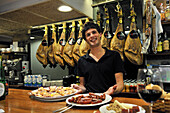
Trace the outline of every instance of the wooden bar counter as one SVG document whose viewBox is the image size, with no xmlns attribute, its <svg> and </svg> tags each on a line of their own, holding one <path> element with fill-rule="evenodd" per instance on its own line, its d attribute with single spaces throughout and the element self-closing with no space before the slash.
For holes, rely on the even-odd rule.
<svg viewBox="0 0 170 113">
<path fill-rule="evenodd" d="M 51 113 L 55 110 L 66 106 L 66 102 L 65 101 L 53 102 L 43 102 L 31 99 L 28 94 L 31 90 L 17 89 L 15 89 L 9 88 L 8 96 L 6 96 L 6 99 L 0 101 L 0 109 L 2 109 L 6 112 L 4 113 Z M 148 104 L 141 99 L 131 98 L 117 97 L 113 97 L 112 102 L 114 102 L 114 100 L 119 100 L 117 101 L 128 103 L 135 104 L 141 106 L 145 108 L 147 112 L 146 113 L 148 112 Z M 92 113 L 95 111 L 99 111 L 99 107 L 101 106 L 98 106 L 94 107 L 88 107 L 84 108 L 80 107 L 74 107 L 66 111 L 68 113 Z"/>
</svg>

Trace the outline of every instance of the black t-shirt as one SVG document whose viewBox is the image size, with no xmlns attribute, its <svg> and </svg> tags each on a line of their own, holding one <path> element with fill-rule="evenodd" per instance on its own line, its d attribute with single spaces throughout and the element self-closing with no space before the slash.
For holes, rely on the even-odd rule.
<svg viewBox="0 0 170 113">
<path fill-rule="evenodd" d="M 119 53 L 115 51 L 107 50 L 109 49 L 103 48 L 106 50 L 105 54 L 101 57 L 99 61 L 97 63 L 90 55 L 89 57 L 90 49 L 87 53 L 87 54 L 81 57 L 80 58 L 78 62 L 78 75 L 85 78 L 85 86 L 88 92 L 101 93 L 102 93 L 108 90 L 109 87 L 113 86 L 116 82 L 115 77 L 115 73 L 119 73 L 120 72 L 124 73 L 123 61 L 122 60 Z"/>
</svg>

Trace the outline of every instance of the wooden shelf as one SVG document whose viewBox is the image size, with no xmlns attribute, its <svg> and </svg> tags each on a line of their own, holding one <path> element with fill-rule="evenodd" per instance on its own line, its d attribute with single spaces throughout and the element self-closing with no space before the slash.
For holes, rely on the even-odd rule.
<svg viewBox="0 0 170 113">
<path fill-rule="evenodd" d="M 19 55 L 24 54 L 28 54 L 28 52 L 2 52 L 2 54 L 8 54 L 6 55 L 10 54 Z"/>
<path fill-rule="evenodd" d="M 162 21 L 161 23 L 164 25 L 169 24 L 170 24 L 170 21 Z"/>
<path fill-rule="evenodd" d="M 170 59 L 170 53 L 168 54 L 152 54 L 146 55 L 147 60 L 166 60 Z"/>
<path fill-rule="evenodd" d="M 118 94 L 113 95 L 115 96 L 113 97 L 122 97 L 135 98 L 140 98 L 138 94 L 139 93 L 131 92 L 122 92 Z"/>
<path fill-rule="evenodd" d="M 9 89 L 10 88 L 23 89 L 34 90 L 40 88 L 38 87 L 27 86 L 19 85 L 9 85 Z"/>
<path fill-rule="evenodd" d="M 165 52 L 153 54 L 147 54 L 147 56 L 161 56 L 159 55 L 163 56 L 161 55 L 167 56 L 165 55 L 170 55 L 170 50 L 169 52 Z"/>
</svg>

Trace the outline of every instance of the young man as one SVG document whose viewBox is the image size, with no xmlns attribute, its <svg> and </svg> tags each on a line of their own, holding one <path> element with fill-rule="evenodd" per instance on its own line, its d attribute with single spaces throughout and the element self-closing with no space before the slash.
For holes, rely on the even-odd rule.
<svg viewBox="0 0 170 113">
<path fill-rule="evenodd" d="M 123 74 L 124 72 L 123 63 L 120 56 L 118 52 L 109 50 L 106 48 L 102 48 L 100 39 L 102 35 L 102 34 L 98 25 L 92 22 L 89 22 L 84 25 L 84 28 L 82 32 L 82 36 L 90 46 L 90 50 L 87 53 L 87 54 L 81 57 L 80 58 L 78 62 L 78 76 L 80 76 L 80 84 L 79 86 L 74 84 L 72 84 L 72 88 L 73 87 L 80 90 L 80 92 L 84 93 L 85 92 L 104 93 L 111 95 L 122 91 L 124 85 L 123 80 Z"/>
</svg>

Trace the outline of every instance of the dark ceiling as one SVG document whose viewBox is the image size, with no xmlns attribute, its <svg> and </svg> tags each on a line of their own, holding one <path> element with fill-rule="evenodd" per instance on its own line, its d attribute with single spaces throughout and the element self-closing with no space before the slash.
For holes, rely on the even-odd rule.
<svg viewBox="0 0 170 113">
<path fill-rule="evenodd" d="M 65 0 L 29 0 L 30 1 L 44 1 L 40 3 L 33 4 L 30 6 L 26 6 L 21 8 L 8 11 L 0 12 L 0 35 L 4 35 L 13 37 L 13 40 L 19 41 L 20 40 L 26 40 L 29 38 L 28 33 L 29 29 L 33 27 L 31 26 L 36 26 L 43 25 L 47 24 L 60 22 L 68 20 L 79 19 L 77 18 L 87 17 L 87 15 L 83 13 L 78 10 L 73 8 L 74 9 L 70 12 L 64 13 L 58 11 L 57 8 L 62 5 L 68 5 L 67 3 L 63 2 Z M 5 5 L 10 7 L 10 5 L 6 5 L 6 4 L 19 2 L 23 1 L 27 1 L 28 3 L 28 0 L 1 0 L 0 1 L 0 10 L 2 10 L 3 7 L 1 7 L 2 6 L 6 6 Z M 101 2 L 106 0 L 93 0 L 93 2 Z M 162 0 L 154 0 L 154 1 L 159 3 Z M 123 0 L 119 0 L 117 1 L 121 1 Z M 115 1 L 117 0 L 112 0 Z"/>
<path fill-rule="evenodd" d="M 0 13 L 0 35 L 12 36 L 14 40 L 18 41 L 21 40 L 26 40 L 29 38 L 27 34 L 28 34 L 28 30 L 33 26 L 43 25 L 46 24 L 60 22 L 67 20 L 80 18 L 82 17 L 86 17 L 88 16 L 79 11 L 73 8 L 74 9 L 70 12 L 63 13 L 58 11 L 57 8 L 62 5 L 69 5 L 60 0 L 48 0 L 48 1 L 25 7 L 16 10 Z M 13 0 L 15 1 L 17 0 Z"/>
</svg>

